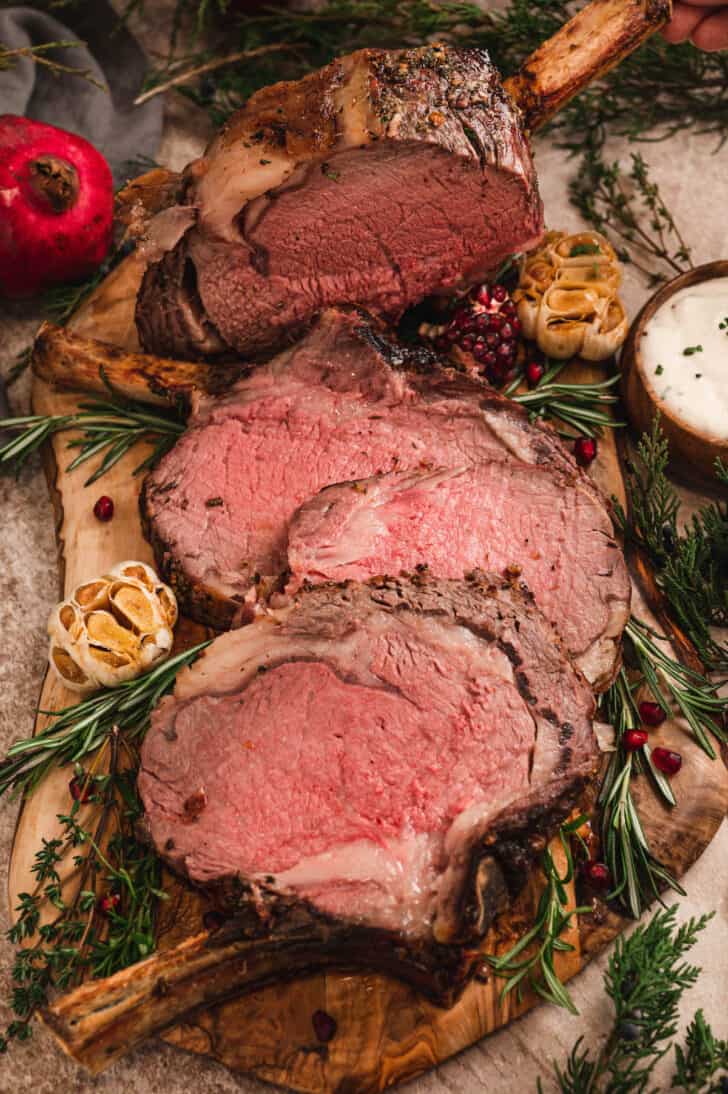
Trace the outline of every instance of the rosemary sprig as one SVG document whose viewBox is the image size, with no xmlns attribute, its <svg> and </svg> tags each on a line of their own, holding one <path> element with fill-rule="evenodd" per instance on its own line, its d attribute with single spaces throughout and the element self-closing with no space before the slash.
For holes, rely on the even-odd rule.
<svg viewBox="0 0 728 1094">
<path fill-rule="evenodd" d="M 568 1010 L 574 1014 L 578 1013 L 569 993 L 558 977 L 554 965 L 555 952 L 573 952 L 573 946 L 560 937 L 574 916 L 591 910 L 587 907 L 578 907 L 568 911 L 568 894 L 565 888 L 574 878 L 574 862 L 568 838 L 585 823 L 586 817 L 581 816 L 564 824 L 559 833 L 566 862 L 565 873 L 560 875 L 550 850 L 546 847 L 542 860 L 542 869 L 547 883 L 540 897 L 534 924 L 505 955 L 486 957 L 497 976 L 506 979 L 500 995 L 501 1002 L 514 988 L 520 1002 L 525 982 L 544 999 Z M 531 952 L 522 957 L 523 952 L 532 947 Z"/>
<path fill-rule="evenodd" d="M 623 508 L 617 499 L 613 499 L 616 521 L 626 540 L 644 551 L 653 567 L 657 584 L 664 594 L 676 619 L 691 640 L 704 664 L 712 671 L 728 670 L 728 643 L 719 641 L 711 632 L 711 626 L 728 626 L 728 501 L 717 501 L 703 506 L 683 530 L 679 530 L 680 500 L 666 473 L 670 449 L 656 417 L 651 433 L 643 435 L 638 445 L 636 460 L 627 465 L 626 484 L 628 511 Z M 716 467 L 716 479 L 728 486 L 728 470 L 718 463 Z"/>
<path fill-rule="evenodd" d="M 105 452 L 103 459 L 84 485 L 88 486 L 100 478 L 140 441 L 153 443 L 153 450 L 134 470 L 135 475 L 152 467 L 174 444 L 185 428 L 184 423 L 178 419 L 153 413 L 143 404 L 117 397 L 113 394 L 107 399 L 91 399 L 79 404 L 81 408 L 78 413 L 63 415 L 32 415 L 0 420 L 0 431 L 17 431 L 19 435 L 12 438 L 0 447 L 0 466 L 13 465 L 19 471 L 31 454 L 36 451 L 54 434 L 71 430 L 80 430 L 80 436 L 69 441 L 67 447 L 80 449 L 78 454 L 69 465 L 68 470 L 73 470 L 97 454 Z"/>
<path fill-rule="evenodd" d="M 618 938 L 610 958 L 604 980 L 605 991 L 612 1002 L 614 1013 L 608 1036 L 596 1055 L 583 1047 L 583 1037 L 577 1040 L 563 1069 L 554 1062 L 554 1073 L 558 1089 L 564 1094 L 644 1094 L 647 1090 L 654 1067 L 668 1051 L 678 1028 L 678 1007 L 684 992 L 697 981 L 701 969 L 684 961 L 683 956 L 695 943 L 711 916 L 706 915 L 676 926 L 676 907 L 658 911 L 648 924 L 638 926 L 630 936 Z M 677 1050 L 677 1068 L 673 1085 L 695 1093 L 721 1069 L 728 1065 L 725 1043 L 716 1040 L 698 1011 L 687 1035 L 687 1053 Z M 540 1079 L 536 1088 L 542 1094 L 543 1088 Z M 715 1084 L 710 1090 L 718 1091 L 723 1088 Z"/>
<path fill-rule="evenodd" d="M 558 430 L 562 435 L 569 438 L 579 435 L 593 437 L 603 429 L 621 427 L 627 423 L 615 421 L 606 408 L 618 403 L 618 396 L 611 394 L 611 390 L 619 381 L 618 375 L 596 383 L 559 383 L 555 380 L 568 362 L 562 361 L 551 362 L 538 384 L 530 391 L 519 394 L 514 394 L 520 383 L 520 378 L 508 387 L 504 392 L 529 410 L 532 419 L 546 418 L 560 423 L 567 428 Z"/>
<path fill-rule="evenodd" d="M 604 857 L 614 883 L 609 899 L 617 902 L 628 914 L 637 919 L 652 898 L 660 899 L 660 887 L 664 886 L 684 895 L 684 891 L 669 871 L 652 853 L 632 797 L 632 777 L 648 770 L 658 791 L 668 805 L 675 805 L 675 799 L 669 783 L 654 766 L 648 744 L 644 749 L 642 758 L 635 752 L 626 752 L 622 745 L 623 734 L 637 725 L 639 720 L 633 693 L 643 682 L 630 683 L 623 668 L 603 700 L 605 715 L 615 729 L 615 749 L 610 758 L 598 799 L 601 841 Z"/>
<path fill-rule="evenodd" d="M 31 868 L 36 882 L 32 892 L 19 893 L 16 922 L 7 933 L 9 940 L 18 947 L 13 965 L 11 1006 L 15 1016 L 0 1038 L 0 1051 L 6 1051 L 11 1040 L 27 1040 L 31 1033 L 31 1019 L 54 989 L 66 990 L 87 975 L 104 977 L 147 956 L 155 947 L 154 926 L 158 901 L 167 897 L 161 890 L 161 866 L 152 848 L 137 841 L 133 829 L 143 813 L 135 786 L 135 771 L 119 769 L 120 745 L 129 751 L 116 730 L 107 739 L 109 762 L 107 773 L 97 774 L 105 749 L 98 751 L 89 770 L 75 766 L 75 801 L 69 792 L 69 812 L 58 815 L 62 836 L 43 841 Z M 70 856 L 73 861 L 73 871 L 60 871 Z M 80 817 L 82 799 L 88 816 L 82 825 Z"/>
<path fill-rule="evenodd" d="M 0 795 L 10 790 L 30 793 L 53 767 L 77 763 L 100 748 L 114 732 L 121 732 L 127 745 L 146 733 L 151 713 L 160 698 L 170 690 L 180 669 L 193 662 L 209 642 L 203 642 L 165 661 L 152 670 L 136 678 L 100 692 L 60 711 L 41 711 L 55 719 L 51 726 L 35 736 L 18 741 L 9 748 L 6 759 L 0 765 Z"/>
</svg>

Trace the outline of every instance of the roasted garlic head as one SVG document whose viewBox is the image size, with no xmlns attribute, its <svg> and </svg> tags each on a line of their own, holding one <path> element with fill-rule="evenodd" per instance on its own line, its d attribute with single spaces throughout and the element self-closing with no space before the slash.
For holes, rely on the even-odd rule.
<svg viewBox="0 0 728 1094">
<path fill-rule="evenodd" d="M 617 293 L 621 280 L 619 262 L 613 248 L 602 234 L 590 231 L 568 235 L 562 232 L 548 232 L 537 250 L 525 256 L 521 265 L 518 288 L 513 295 L 524 336 L 537 342 L 540 349 L 550 357 L 564 359 L 579 355 L 587 360 L 598 361 L 610 357 L 625 340 L 628 329 L 626 313 Z"/>
<path fill-rule="evenodd" d="M 126 561 L 116 565 L 107 574 L 79 585 L 70 597 L 62 602 L 52 612 L 47 626 L 50 637 L 49 663 L 66 687 L 76 692 L 87 693 L 132 679 L 167 657 L 172 648 L 174 627 L 178 616 L 176 599 L 171 589 L 160 581 L 153 569 L 142 562 Z"/>
</svg>

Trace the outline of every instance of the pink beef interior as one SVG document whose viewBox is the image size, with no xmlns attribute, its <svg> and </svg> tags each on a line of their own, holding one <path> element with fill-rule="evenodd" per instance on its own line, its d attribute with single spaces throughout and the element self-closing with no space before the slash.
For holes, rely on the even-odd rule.
<svg viewBox="0 0 728 1094">
<path fill-rule="evenodd" d="M 432 472 L 396 473 L 330 487 L 302 506 L 290 527 L 288 551 L 292 591 L 305 581 L 364 579 L 381 574 L 397 575 L 426 565 L 435 576 L 458 578 L 476 568 L 499 573 L 513 567 L 531 589 L 541 610 L 557 627 L 573 656 L 581 654 L 607 629 L 615 592 L 614 572 L 622 563 L 607 512 L 595 500 L 592 492 L 544 467 L 530 467 L 513 460 Z"/>
<path fill-rule="evenodd" d="M 397 625 L 381 632 L 368 653 L 373 680 L 367 685 L 340 676 L 331 665 L 316 660 L 283 663 L 254 678 L 245 690 L 231 695 L 198 697 L 181 707 L 174 721 L 174 736 L 161 730 L 165 723 L 163 705 L 145 745 L 140 787 L 158 847 L 171 838 L 174 857 L 197 883 L 230 874 L 274 876 L 276 887 L 293 888 L 330 913 L 358 914 L 383 926 L 422 930 L 432 918 L 438 877 L 446 866 L 448 833 L 465 811 L 476 807 L 479 825 L 527 791 L 536 727 L 528 702 L 518 692 L 509 660 L 497 647 L 479 647 L 463 629 L 460 649 L 423 625 L 421 636 Z M 186 817 L 186 803 L 205 800 L 204 809 Z"/>
<path fill-rule="evenodd" d="M 385 394 L 377 399 L 362 398 L 358 391 L 337 391 L 323 386 L 313 390 L 293 377 L 280 376 L 257 397 L 252 393 L 247 402 L 219 407 L 204 428 L 186 433 L 160 467 L 165 483 L 175 482 L 175 491 L 159 490 L 155 497 L 157 534 L 173 549 L 191 580 L 214 583 L 234 592 L 243 592 L 255 573 L 268 576 L 279 573 L 286 567 L 288 524 L 298 506 L 329 484 L 395 469 L 462 464 L 491 457 L 502 460 L 507 454 L 499 441 L 485 430 L 476 408 L 445 400 L 434 406 L 395 402 Z"/>
<path fill-rule="evenodd" d="M 226 342 L 243 350 L 280 341 L 277 331 L 295 328 L 328 305 L 356 304 L 388 317 L 398 317 L 410 303 L 434 292 L 447 292 L 478 279 L 512 253 L 537 239 L 541 229 L 539 211 L 525 175 L 456 155 L 437 145 L 415 141 L 376 144 L 336 154 L 323 164 L 317 162 L 302 168 L 281 188 L 255 199 L 246 206 L 237 222 L 242 239 L 238 245 L 201 235 L 190 239 L 190 256 L 196 270 L 198 292 L 206 312 Z"/>
</svg>

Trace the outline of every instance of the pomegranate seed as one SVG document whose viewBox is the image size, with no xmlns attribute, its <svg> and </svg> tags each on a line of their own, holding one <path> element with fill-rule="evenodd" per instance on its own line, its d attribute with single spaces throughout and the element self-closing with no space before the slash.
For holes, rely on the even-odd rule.
<svg viewBox="0 0 728 1094">
<path fill-rule="evenodd" d="M 509 320 L 515 336 L 519 334 L 521 329 L 521 321 L 516 317 L 514 317 Z"/>
<path fill-rule="evenodd" d="M 511 340 L 514 335 L 513 326 L 507 322 L 502 325 L 501 331 L 501 335 L 502 339 Z"/>
<path fill-rule="evenodd" d="M 211 909 L 204 913 L 203 918 L 203 924 L 206 930 L 212 932 L 220 928 L 225 921 L 225 917 L 218 911 Z"/>
<path fill-rule="evenodd" d="M 515 316 L 516 310 L 515 304 L 510 299 L 502 305 L 501 312 L 508 317 L 511 318 Z"/>
<path fill-rule="evenodd" d="M 88 802 L 92 794 L 92 787 L 89 780 L 79 778 L 78 776 L 74 776 L 69 783 L 69 791 L 74 801 L 78 801 L 83 804 Z"/>
<path fill-rule="evenodd" d="M 499 360 L 508 363 L 512 360 L 514 352 L 514 347 L 512 343 L 508 342 L 502 342 L 498 347 L 496 351 Z"/>
<path fill-rule="evenodd" d="M 484 285 L 479 287 L 475 295 L 475 300 L 479 303 L 487 307 L 491 301 L 491 297 L 487 286 Z"/>
<path fill-rule="evenodd" d="M 657 747 L 652 750 L 652 759 L 655 766 L 663 773 L 667 775 L 674 775 L 681 769 L 682 763 L 682 757 L 680 753 L 661 747 Z"/>
<path fill-rule="evenodd" d="M 321 1010 L 316 1010 L 312 1016 L 312 1023 L 315 1034 L 318 1040 L 323 1043 L 327 1043 L 335 1036 L 337 1029 L 337 1024 L 335 1019 L 325 1011 Z"/>
<path fill-rule="evenodd" d="M 121 895 L 117 892 L 110 892 L 99 899 L 97 906 L 99 911 L 104 915 L 108 915 L 113 911 L 117 910 L 121 903 Z"/>
<path fill-rule="evenodd" d="M 644 701 L 639 704 L 639 715 L 643 724 L 652 727 L 656 727 L 662 724 L 666 720 L 666 715 L 659 703 L 652 701 Z"/>
<path fill-rule="evenodd" d="M 536 361 L 531 361 L 527 363 L 525 371 L 527 380 L 530 387 L 535 387 L 539 382 L 545 373 L 545 369 L 543 365 Z"/>
<path fill-rule="evenodd" d="M 499 335 L 495 332 L 490 332 L 485 336 L 485 340 L 488 346 L 494 349 L 500 345 L 500 339 Z"/>
<path fill-rule="evenodd" d="M 446 338 L 440 336 L 435 339 L 434 343 L 436 350 L 448 352 L 449 348 L 449 344 Z"/>
<path fill-rule="evenodd" d="M 114 504 L 112 499 L 107 496 L 101 496 L 96 502 L 93 509 L 94 516 L 101 522 L 107 522 L 111 520 L 114 514 Z"/>
<path fill-rule="evenodd" d="M 482 361 L 483 357 L 486 352 L 486 347 L 483 341 L 479 339 L 477 340 L 473 349 L 473 355 L 477 361 Z"/>
<path fill-rule="evenodd" d="M 632 752 L 637 751 L 642 748 L 648 739 L 647 731 L 635 729 L 624 731 L 622 738 L 622 742 L 624 749 L 628 752 Z"/>
<path fill-rule="evenodd" d="M 460 344 L 462 349 L 466 351 L 472 351 L 475 341 L 472 335 L 466 334 L 461 340 Z"/>
<path fill-rule="evenodd" d="M 504 286 L 500 285 L 493 286 L 492 295 L 492 299 L 499 303 L 505 303 L 507 296 L 507 291 Z"/>
<path fill-rule="evenodd" d="M 582 466 L 587 466 L 592 463 L 597 454 L 597 446 L 596 442 L 593 438 L 585 437 L 578 437 L 574 443 L 574 454 L 577 462 Z"/>
<path fill-rule="evenodd" d="M 491 368 L 497 366 L 497 359 L 496 355 L 493 351 L 489 351 L 484 354 L 483 358 L 483 362 L 487 367 Z"/>
<path fill-rule="evenodd" d="M 504 320 L 502 316 L 498 314 L 494 314 L 489 317 L 489 325 L 490 329 L 496 332 L 502 330 L 504 324 Z"/>
<path fill-rule="evenodd" d="M 591 886 L 597 889 L 603 890 L 609 888 L 611 884 L 611 875 L 608 867 L 604 863 L 596 861 L 589 861 L 583 865 L 583 873 L 586 879 Z"/>
</svg>

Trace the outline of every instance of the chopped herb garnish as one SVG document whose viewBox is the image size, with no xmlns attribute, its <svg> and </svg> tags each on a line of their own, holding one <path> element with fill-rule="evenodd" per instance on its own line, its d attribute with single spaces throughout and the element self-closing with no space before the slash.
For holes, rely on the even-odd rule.
<svg viewBox="0 0 728 1094">
<path fill-rule="evenodd" d="M 207 499 L 205 503 L 206 507 L 211 508 L 224 506 L 223 498 L 218 496 Z"/>
<path fill-rule="evenodd" d="M 702 374 L 698 373 L 697 373 L 693 375 L 696 377 L 694 378 L 698 379 L 702 378 Z"/>
<path fill-rule="evenodd" d="M 699 352 L 703 352 L 703 348 L 702 345 L 692 346 L 686 347 L 683 351 L 683 356 L 691 356 Z"/>
<path fill-rule="evenodd" d="M 321 166 L 321 171 L 324 176 L 335 182 L 339 182 L 340 178 L 340 172 L 332 169 L 328 163 L 324 162 Z"/>
<path fill-rule="evenodd" d="M 598 244 L 588 243 L 580 243 L 572 246 L 570 253 L 570 257 L 575 257 L 581 255 L 601 254 L 601 250 Z"/>
<path fill-rule="evenodd" d="M 663 374 L 664 370 L 663 366 L 659 363 L 655 369 L 655 374 L 659 376 Z"/>
</svg>

